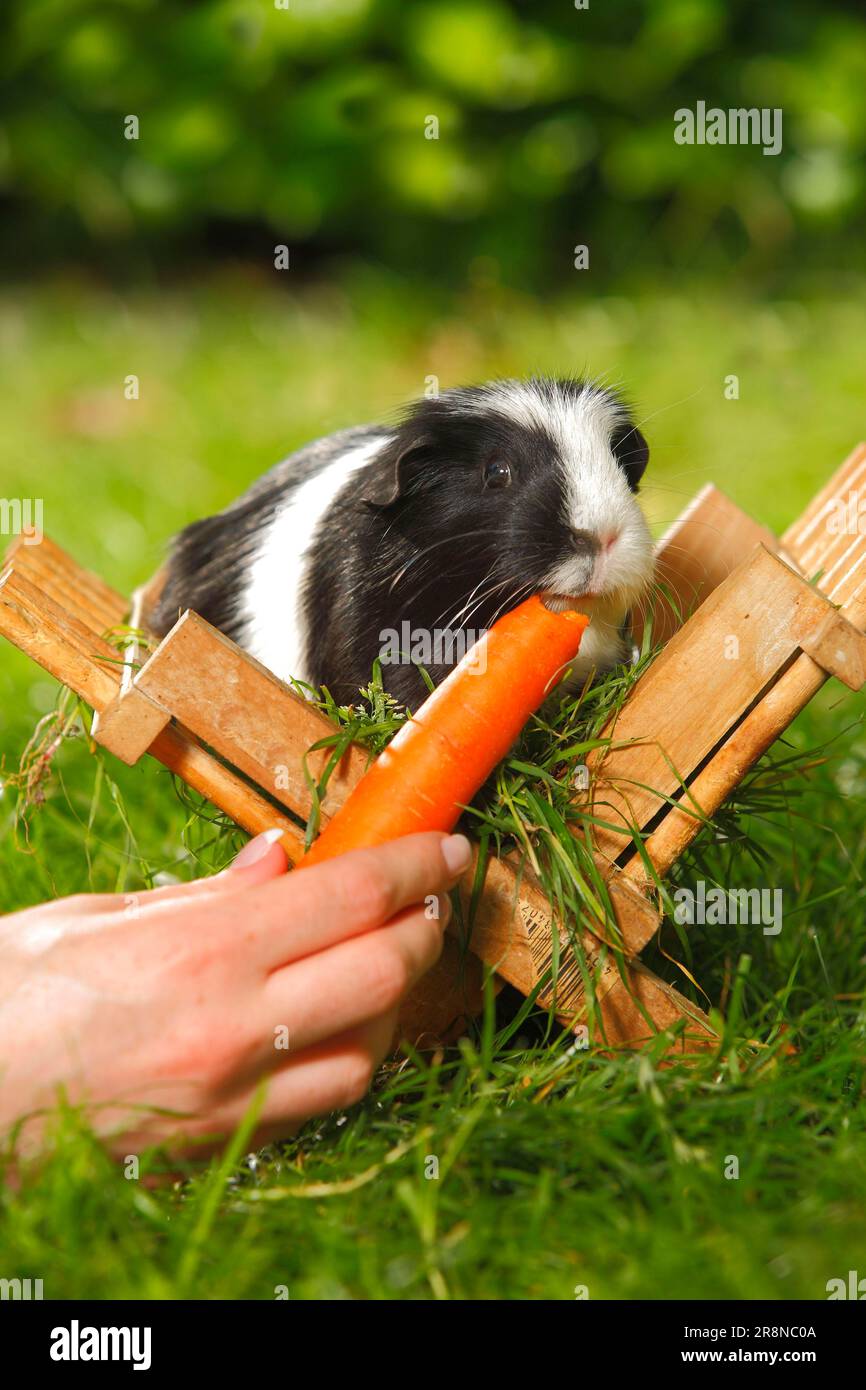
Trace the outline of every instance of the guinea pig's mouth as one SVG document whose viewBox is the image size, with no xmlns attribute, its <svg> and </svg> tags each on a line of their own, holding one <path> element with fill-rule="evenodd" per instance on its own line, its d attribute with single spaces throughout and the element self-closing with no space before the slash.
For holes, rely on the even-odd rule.
<svg viewBox="0 0 866 1390">
<path fill-rule="evenodd" d="M 573 595 L 550 591 L 543 591 L 540 596 L 546 607 L 555 612 L 561 612 L 568 609 L 575 609 L 592 617 L 593 611 L 602 595 L 595 592 L 588 592 Z"/>
</svg>

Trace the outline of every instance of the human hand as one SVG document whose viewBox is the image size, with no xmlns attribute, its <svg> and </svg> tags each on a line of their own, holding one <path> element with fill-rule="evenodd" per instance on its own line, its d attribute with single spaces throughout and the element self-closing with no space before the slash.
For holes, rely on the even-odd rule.
<svg viewBox="0 0 866 1390">
<path fill-rule="evenodd" d="M 25 1115 L 17 1152 L 32 1153 L 44 1142 L 44 1117 L 62 1089 L 71 1103 L 85 1105 L 92 1126 L 115 1152 L 124 1154 L 161 1141 L 180 1149 L 231 1133 L 247 1110 L 262 1079 L 268 1084 L 253 1143 L 287 1136 L 309 1117 L 354 1103 L 363 1096 L 391 1043 L 398 1005 L 420 976 L 437 961 L 450 906 L 446 894 L 469 864 L 471 849 L 464 837 L 422 833 L 289 874 L 275 831 L 251 840 L 230 867 L 212 878 L 131 895 L 91 894 L 62 899 L 0 918 L 0 1134 Z"/>
</svg>

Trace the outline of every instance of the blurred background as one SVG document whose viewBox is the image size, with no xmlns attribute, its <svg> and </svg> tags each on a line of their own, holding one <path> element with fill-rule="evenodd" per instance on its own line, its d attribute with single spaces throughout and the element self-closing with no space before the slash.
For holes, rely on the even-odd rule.
<svg viewBox="0 0 866 1390">
<path fill-rule="evenodd" d="M 0 21 L 0 250 L 0 497 L 42 497 L 46 531 L 126 592 L 158 567 L 168 536 L 185 522 L 222 506 L 295 445 L 346 424 L 387 417 L 423 390 L 505 374 L 588 372 L 622 386 L 635 405 L 653 450 L 644 500 L 658 532 L 710 477 L 762 520 L 781 529 L 866 431 L 864 400 L 866 277 L 866 31 L 861 0 L 591 0 L 588 8 L 553 0 L 253 0 L 5 0 Z M 782 109 L 783 151 L 768 157 L 755 145 L 677 145 L 673 112 L 696 105 Z M 0 659 L 0 749 L 17 750 L 27 724 L 53 700 L 53 686 L 7 647 Z M 576 268 L 575 247 L 586 246 L 587 267 Z"/>
<path fill-rule="evenodd" d="M 575 240 L 591 245 L 592 290 L 658 282 L 659 275 L 699 273 L 788 294 L 793 283 L 838 288 L 866 265 L 866 241 L 857 233 L 866 195 L 866 45 L 862 3 L 812 0 L 594 0 L 585 10 L 563 0 L 207 0 L 5 0 L 2 43 L 4 121 L 0 155 L 3 248 L 7 263 L 30 272 L 72 263 L 125 283 L 169 278 L 232 258 L 264 265 L 273 240 L 290 245 L 297 275 L 333 275 L 348 261 L 364 260 L 451 290 L 500 282 L 535 291 L 561 290 L 569 277 Z M 678 146 L 672 139 L 672 112 L 701 98 L 709 106 L 782 108 L 785 146 L 777 158 L 739 147 Z M 138 140 L 124 138 L 127 114 L 140 120 Z M 438 140 L 424 130 L 430 116 L 438 120 Z"/>
</svg>

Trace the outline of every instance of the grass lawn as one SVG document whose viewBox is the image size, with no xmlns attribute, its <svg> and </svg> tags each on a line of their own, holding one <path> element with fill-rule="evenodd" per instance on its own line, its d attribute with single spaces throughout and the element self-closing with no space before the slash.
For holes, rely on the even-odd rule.
<svg viewBox="0 0 866 1390">
<path fill-rule="evenodd" d="M 685 947 L 667 922 L 653 966 L 705 1005 L 668 954 L 683 963 L 728 1022 L 721 1056 L 665 1068 L 653 1054 L 604 1060 L 547 1038 L 544 1016 L 529 1017 L 511 1034 L 495 1015 L 457 1050 L 388 1069 L 364 1105 L 310 1126 L 295 1142 L 243 1163 L 244 1135 L 224 1162 L 190 1164 L 186 1180 L 154 1186 L 125 1179 L 73 1115 L 58 1115 L 56 1152 L 17 1189 L 0 1191 L 2 1275 L 44 1279 L 45 1297 L 170 1297 L 313 1298 L 392 1297 L 573 1298 L 581 1285 L 594 1297 L 824 1298 L 827 1280 L 866 1270 L 866 1012 L 866 766 L 861 699 L 830 683 L 774 753 L 823 747 L 823 759 L 782 799 L 753 797 L 735 838 L 709 843 L 677 872 L 684 885 L 711 874 L 726 884 L 783 889 L 785 918 L 776 938 L 748 926 L 695 928 Z M 653 449 L 645 501 L 657 530 L 673 518 L 708 478 L 763 521 L 781 530 L 866 430 L 862 337 L 866 286 L 842 300 L 761 307 L 684 290 L 661 298 L 543 304 L 490 294 L 453 312 L 420 302 L 414 289 L 369 277 L 293 299 L 240 275 L 214 285 L 126 299 L 71 283 L 0 299 L 1 495 L 43 498 L 45 531 L 125 591 L 157 567 L 166 537 L 182 523 L 219 507 L 291 447 L 332 428 L 389 414 L 435 375 L 442 385 L 529 371 L 591 372 L 628 385 Z M 0 795 L 0 912 L 73 891 L 135 888 L 162 873 L 188 878 L 225 855 L 185 813 L 166 773 L 147 761 L 132 769 L 94 758 L 81 738 L 64 745 L 26 845 L 14 831 L 14 793 Z M 0 648 L 0 755 L 11 772 L 38 717 L 54 705 L 56 686 L 6 645 Z M 139 377 L 139 400 L 124 400 L 124 378 Z M 426 1156 L 439 1157 L 439 1180 L 425 1178 Z M 729 376 L 739 378 L 739 399 L 725 396 Z"/>
</svg>

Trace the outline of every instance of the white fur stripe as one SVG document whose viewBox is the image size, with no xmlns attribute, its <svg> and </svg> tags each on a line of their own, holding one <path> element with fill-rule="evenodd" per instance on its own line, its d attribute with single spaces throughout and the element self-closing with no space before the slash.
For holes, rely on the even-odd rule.
<svg viewBox="0 0 866 1390">
<path fill-rule="evenodd" d="M 320 521 L 351 475 L 370 461 L 390 436 L 384 434 L 368 440 L 343 455 L 300 486 L 273 519 L 262 535 L 260 546 L 251 564 L 241 604 L 245 624 L 240 640 L 242 645 L 280 679 L 310 681 L 307 663 L 307 634 L 302 605 L 302 599 L 310 546 Z"/>
</svg>

